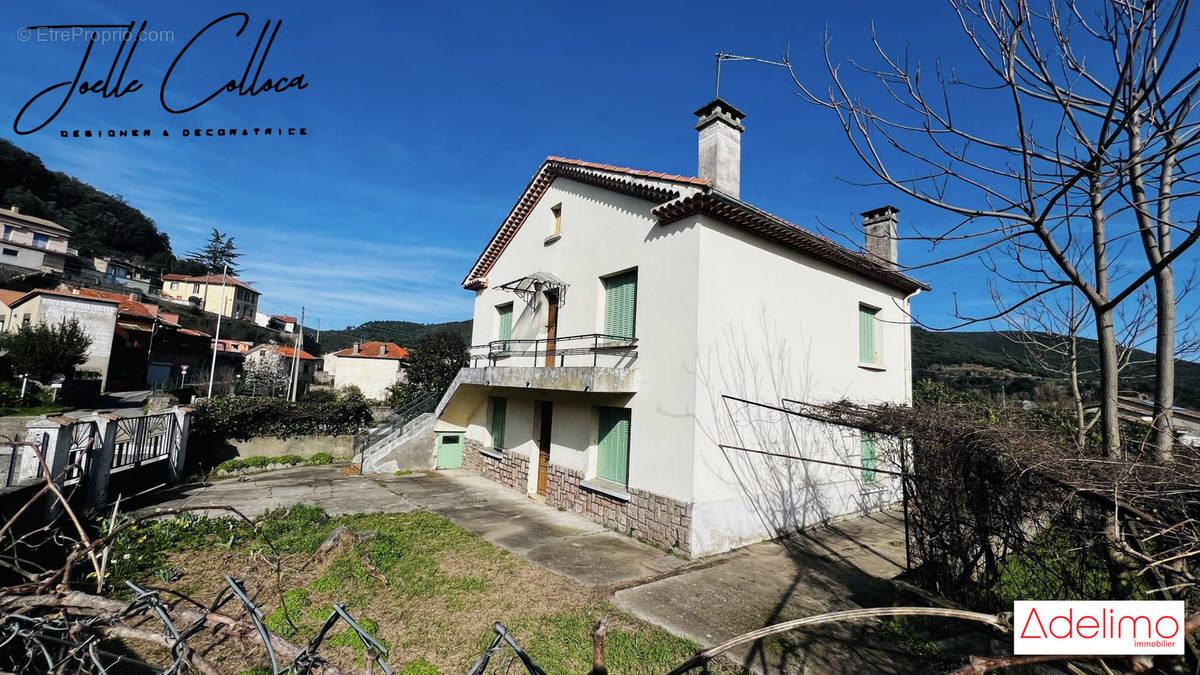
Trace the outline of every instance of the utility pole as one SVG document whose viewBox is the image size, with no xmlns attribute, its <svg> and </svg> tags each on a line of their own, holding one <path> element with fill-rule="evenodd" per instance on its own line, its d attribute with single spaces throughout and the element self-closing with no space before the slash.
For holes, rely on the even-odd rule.
<svg viewBox="0 0 1200 675">
<path fill-rule="evenodd" d="M 318 320 L 317 333 L 316 340 L 318 344 L 320 343 L 321 325 L 321 320 L 319 317 Z"/>
<path fill-rule="evenodd" d="M 220 305 L 217 313 L 216 334 L 213 340 L 213 350 L 207 394 L 208 399 L 212 397 L 219 340 L 221 321 L 225 305 L 227 273 L 227 264 L 223 266 Z M 207 285 L 206 287 L 206 296 L 207 294 Z"/>
<path fill-rule="evenodd" d="M 305 314 L 305 307 L 302 306 L 300 322 L 294 351 L 293 374 L 290 400 L 294 402 L 298 399 L 298 383 L 300 367 L 300 355 L 303 344 L 303 329 Z"/>
</svg>

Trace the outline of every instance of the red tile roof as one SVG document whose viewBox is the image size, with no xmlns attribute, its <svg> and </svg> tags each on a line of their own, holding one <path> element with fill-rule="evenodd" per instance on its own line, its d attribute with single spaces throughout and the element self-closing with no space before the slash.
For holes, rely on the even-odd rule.
<svg viewBox="0 0 1200 675">
<path fill-rule="evenodd" d="M 176 274 L 166 274 L 161 278 L 165 281 L 180 281 L 190 283 L 200 283 L 214 285 L 221 285 L 223 276 L 220 274 L 214 274 L 195 276 Z M 261 293 L 232 275 L 227 275 L 225 278 L 228 285 L 241 287 L 254 293 L 262 295 Z"/>
<path fill-rule="evenodd" d="M 344 349 L 333 354 L 339 357 L 370 358 L 395 359 L 407 359 L 409 356 L 409 351 L 394 343 L 388 342 L 370 341 L 360 345 L 360 349 L 359 353 L 355 354 L 352 347 Z M 384 353 L 381 354 L 381 346 L 384 347 Z"/>
<path fill-rule="evenodd" d="M 273 315 L 269 318 L 277 319 L 285 323 L 297 323 L 296 317 L 289 316 L 285 315 Z"/>
<path fill-rule="evenodd" d="M 554 156 L 549 156 L 546 161 L 553 161 L 587 168 L 618 172 L 646 178 L 693 184 L 699 186 L 711 186 L 711 181 L 694 177 L 639 170 L 628 167 L 623 167 Z"/>
<path fill-rule="evenodd" d="M 295 348 L 281 345 L 272 345 L 262 344 L 254 347 L 252 351 L 264 349 L 272 349 L 277 354 L 288 359 L 294 358 Z M 318 357 L 312 355 L 306 351 L 300 350 L 300 358 L 303 360 L 319 360 Z"/>
<path fill-rule="evenodd" d="M 752 231 L 839 267 L 909 293 L 929 286 L 794 224 L 762 211 L 747 203 L 713 189 L 710 182 L 698 178 L 647 171 L 551 156 L 543 162 L 462 283 L 463 287 L 472 290 L 486 289 L 490 270 L 554 180 L 560 176 L 650 201 L 656 205 L 652 212 L 661 224 L 667 224 L 688 216 L 703 213 L 738 227 Z M 681 189 L 672 189 L 672 183 Z"/>
<path fill-rule="evenodd" d="M 4 289 L 0 289 L 0 303 L 7 305 L 12 305 L 17 300 L 25 296 L 27 293 L 20 291 L 16 291 Z"/>
</svg>

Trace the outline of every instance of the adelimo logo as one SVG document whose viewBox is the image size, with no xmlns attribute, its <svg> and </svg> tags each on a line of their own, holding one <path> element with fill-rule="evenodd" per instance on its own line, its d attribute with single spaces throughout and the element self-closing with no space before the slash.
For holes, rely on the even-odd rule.
<svg viewBox="0 0 1200 675">
<path fill-rule="evenodd" d="M 1094 654 L 1101 655 L 1184 654 L 1184 601 L 1015 601 L 1014 606 L 1014 655 L 1048 654 Z"/>
</svg>

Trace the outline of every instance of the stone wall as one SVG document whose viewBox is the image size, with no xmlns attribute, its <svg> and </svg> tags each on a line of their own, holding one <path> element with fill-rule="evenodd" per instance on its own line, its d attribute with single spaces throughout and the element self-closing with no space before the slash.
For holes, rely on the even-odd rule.
<svg viewBox="0 0 1200 675">
<path fill-rule="evenodd" d="M 651 542 L 689 557 L 692 522 L 692 506 L 647 491 L 630 488 L 628 501 L 581 487 L 582 474 L 551 463 L 547 484 L 547 504 L 574 513 L 613 530 Z M 529 458 L 507 450 L 499 451 L 503 458 L 498 459 L 479 452 L 483 447 L 479 441 L 468 438 L 465 443 L 463 467 L 523 494 L 528 492 Z"/>
<path fill-rule="evenodd" d="M 483 445 L 478 441 L 468 438 L 465 443 L 463 464 L 466 469 L 473 471 L 486 478 L 522 493 L 526 493 L 528 484 L 529 462 L 527 457 L 505 450 L 496 451 L 503 455 L 501 460 L 482 453 Z"/>
<path fill-rule="evenodd" d="M 611 529 L 649 541 L 689 557 L 692 520 L 692 506 L 643 490 L 628 487 L 629 501 L 620 499 L 581 487 L 582 475 L 575 471 L 551 464 L 547 488 L 547 504 L 561 507 Z"/>
</svg>

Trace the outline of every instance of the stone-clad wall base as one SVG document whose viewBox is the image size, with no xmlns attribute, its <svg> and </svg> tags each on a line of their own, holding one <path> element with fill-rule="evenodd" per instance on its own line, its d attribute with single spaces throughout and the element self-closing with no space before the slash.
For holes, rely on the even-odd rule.
<svg viewBox="0 0 1200 675">
<path fill-rule="evenodd" d="M 468 469 L 505 486 L 523 493 L 527 492 L 529 465 L 529 460 L 525 457 L 506 450 L 499 451 L 503 459 L 497 459 L 482 453 L 483 445 L 478 441 L 469 438 L 465 441 L 464 456 L 464 468 Z"/>
<path fill-rule="evenodd" d="M 579 482 L 584 479 L 580 473 L 551 464 L 547 484 L 547 504 L 575 513 L 613 530 L 648 541 L 686 556 L 690 555 L 692 519 L 692 506 L 644 490 L 627 489 L 631 499 L 627 501 L 582 488 Z M 529 458 L 506 451 L 500 451 L 502 458 L 498 459 L 481 453 L 482 443 L 467 438 L 464 451 L 464 468 L 523 494 L 528 492 Z"/>
<path fill-rule="evenodd" d="M 644 490 L 628 488 L 630 499 L 626 501 L 580 487 L 583 477 L 580 473 L 552 464 L 548 480 L 547 504 L 571 511 L 608 528 L 646 540 L 689 557 L 692 522 L 692 506 Z"/>
</svg>

